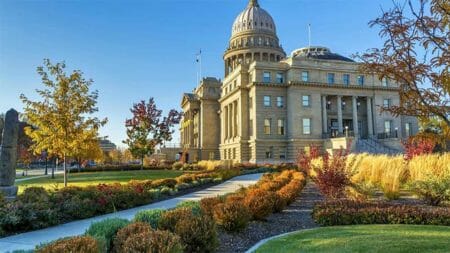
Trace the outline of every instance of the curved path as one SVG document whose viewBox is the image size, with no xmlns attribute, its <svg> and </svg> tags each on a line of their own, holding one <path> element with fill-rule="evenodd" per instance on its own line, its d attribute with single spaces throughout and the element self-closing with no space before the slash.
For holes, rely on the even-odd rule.
<svg viewBox="0 0 450 253">
<path fill-rule="evenodd" d="M 199 200 L 203 198 L 216 196 L 234 192 L 243 186 L 244 187 L 254 184 L 259 180 L 262 174 L 250 174 L 236 177 L 218 185 L 196 192 L 195 192 L 178 197 L 130 209 L 86 219 L 76 221 L 52 227 L 20 234 L 3 238 L 0 238 L 0 252 L 5 252 L 17 250 L 25 250 L 34 249 L 36 245 L 55 240 L 59 238 L 83 234 L 92 223 L 108 218 L 122 218 L 131 220 L 137 212 L 143 210 L 160 208 L 161 209 L 169 209 L 175 207 L 179 202 L 191 200 Z"/>
</svg>

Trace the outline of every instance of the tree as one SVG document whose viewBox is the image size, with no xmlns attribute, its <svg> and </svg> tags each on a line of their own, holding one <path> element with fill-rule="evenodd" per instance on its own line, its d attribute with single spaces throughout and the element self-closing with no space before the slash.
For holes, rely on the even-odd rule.
<svg viewBox="0 0 450 253">
<path fill-rule="evenodd" d="M 64 171 L 64 186 L 67 186 L 67 176 L 66 161 L 68 157 L 73 157 L 79 152 L 80 146 L 80 142 L 91 140 L 100 127 L 107 123 L 107 119 L 100 120 L 96 117 L 90 115 L 98 111 L 96 104 L 98 96 L 98 91 L 90 92 L 90 87 L 93 81 L 84 79 L 82 71 L 76 70 L 69 74 L 65 72 L 66 66 L 64 62 L 53 65 L 48 59 L 44 59 L 44 66 L 38 66 L 37 71 L 41 78 L 45 88 L 36 90 L 37 94 L 42 98 L 42 101 L 33 101 L 29 99 L 22 93 L 20 97 L 25 105 L 24 111 L 29 123 L 34 127 L 27 127 L 25 131 L 28 136 L 33 140 L 32 149 L 35 154 L 40 154 L 45 150 L 49 156 L 62 158 Z"/>
<path fill-rule="evenodd" d="M 88 129 L 90 130 L 83 131 L 77 140 L 77 145 L 75 145 L 75 150 L 73 156 L 77 162 L 78 166 L 79 171 L 82 163 L 87 160 L 94 160 L 101 159 L 103 155 L 103 152 L 100 147 L 98 135 L 97 131 L 94 129 Z"/>
<path fill-rule="evenodd" d="M 417 116 L 421 121 L 426 121 L 432 118 L 438 118 L 445 136 L 450 138 L 450 76 L 449 72 L 450 54 L 450 2 L 446 0 L 419 0 L 417 7 L 409 0 L 405 6 L 394 3 L 394 7 L 382 13 L 382 15 L 369 23 L 371 27 L 376 26 L 380 28 L 380 37 L 386 40 L 381 48 L 370 49 L 366 53 L 356 56 L 363 62 L 362 71 L 368 73 L 375 74 L 380 78 L 388 78 L 399 84 L 400 98 L 400 105 L 381 109 L 392 113 L 396 116 L 401 115 Z"/>
<path fill-rule="evenodd" d="M 133 115 L 133 118 L 127 119 L 125 124 L 127 129 L 127 139 L 123 143 L 128 145 L 130 151 L 135 158 L 139 158 L 141 161 L 141 169 L 143 169 L 144 156 L 153 154 L 156 146 L 161 144 L 165 141 L 171 141 L 173 132 L 172 127 L 180 122 L 182 114 L 174 109 L 170 110 L 166 117 L 162 117 L 162 110 L 159 110 L 156 105 L 153 98 L 150 98 L 147 104 L 144 100 L 132 106 L 130 110 Z"/>
</svg>

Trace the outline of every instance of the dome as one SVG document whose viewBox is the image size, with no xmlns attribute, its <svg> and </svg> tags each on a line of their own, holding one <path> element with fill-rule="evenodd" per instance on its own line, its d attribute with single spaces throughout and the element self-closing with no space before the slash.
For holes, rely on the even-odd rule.
<svg viewBox="0 0 450 253">
<path fill-rule="evenodd" d="M 270 14 L 266 11 L 260 7 L 257 0 L 250 0 L 247 8 L 240 13 L 235 20 L 232 27 L 232 36 L 242 32 L 252 31 L 261 32 L 276 34 L 276 29 L 274 21 Z"/>
<path fill-rule="evenodd" d="M 349 62 L 354 62 L 353 60 L 338 54 L 334 53 L 331 52 L 329 48 L 318 46 L 309 46 L 311 47 L 306 47 L 294 50 L 291 54 L 291 57 L 296 58 L 309 58 L 325 60 L 333 60 Z"/>
</svg>

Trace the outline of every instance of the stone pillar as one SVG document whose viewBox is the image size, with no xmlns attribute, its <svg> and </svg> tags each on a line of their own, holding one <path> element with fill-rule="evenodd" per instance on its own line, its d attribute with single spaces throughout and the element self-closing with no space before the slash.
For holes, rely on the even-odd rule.
<svg viewBox="0 0 450 253">
<path fill-rule="evenodd" d="M 10 109 L 5 116 L 4 125 L 2 135 L 2 143 L 0 143 L 0 192 L 8 199 L 16 198 L 18 187 L 14 185 L 16 173 L 17 144 L 18 140 L 18 127 L 19 123 L 18 118 L 18 113 L 14 109 Z"/>
<path fill-rule="evenodd" d="M 353 126 L 354 136 L 355 138 L 359 138 L 358 120 L 357 107 L 357 98 L 358 97 L 354 96 L 352 98 L 352 104 L 353 122 Z"/>
<path fill-rule="evenodd" d="M 229 117 L 228 124 L 228 138 L 231 139 L 232 137 L 232 130 L 233 120 L 232 116 L 233 112 L 232 104 L 229 104 L 228 107 L 229 108 L 228 111 L 229 116 L 228 119 Z"/>
<path fill-rule="evenodd" d="M 372 105 L 372 101 L 371 97 L 367 97 L 367 116 L 368 132 L 368 136 L 371 137 L 373 136 L 373 124 Z"/>
<path fill-rule="evenodd" d="M 343 126 L 342 109 L 342 96 L 338 95 L 337 98 L 337 104 L 338 122 L 338 130 L 339 134 L 343 134 Z"/>
<path fill-rule="evenodd" d="M 327 97 L 328 96 L 324 95 L 322 97 L 322 130 L 323 133 L 327 133 L 328 131 L 327 113 Z"/>
<path fill-rule="evenodd" d="M 238 133 L 238 118 L 239 120 L 238 113 L 238 108 L 237 101 L 236 101 L 234 102 L 233 103 L 234 113 L 233 118 L 234 116 L 234 124 L 233 129 L 234 127 L 233 136 L 236 137 L 237 137 Z"/>
<path fill-rule="evenodd" d="M 227 140 L 228 138 L 228 113 L 229 115 L 228 110 L 228 106 L 225 106 L 224 109 L 225 112 L 224 117 L 224 140 Z"/>
</svg>

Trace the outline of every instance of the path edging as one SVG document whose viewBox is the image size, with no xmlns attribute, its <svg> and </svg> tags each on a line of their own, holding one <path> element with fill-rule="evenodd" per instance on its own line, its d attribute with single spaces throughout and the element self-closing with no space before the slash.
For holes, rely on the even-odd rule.
<svg viewBox="0 0 450 253">
<path fill-rule="evenodd" d="M 245 252 L 246 253 L 252 253 L 254 252 L 264 244 L 269 241 L 273 239 L 274 239 L 285 236 L 305 231 L 317 229 L 318 228 L 311 228 L 307 229 L 302 229 L 285 233 L 277 235 L 263 239 L 258 242 Z"/>
</svg>

